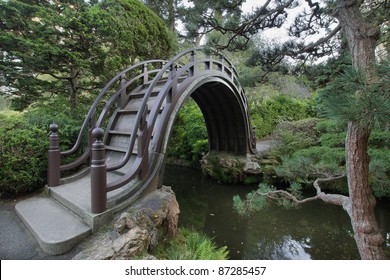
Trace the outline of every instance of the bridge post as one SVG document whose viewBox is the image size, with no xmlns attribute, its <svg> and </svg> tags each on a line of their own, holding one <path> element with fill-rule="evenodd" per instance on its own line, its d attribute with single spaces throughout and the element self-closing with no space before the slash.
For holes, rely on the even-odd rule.
<svg viewBox="0 0 390 280">
<path fill-rule="evenodd" d="M 191 66 L 189 70 L 189 76 L 194 76 L 195 72 L 195 66 Z M 192 62 L 190 63 L 195 62 L 195 51 L 193 51 L 195 50 L 191 51 L 190 62 Z"/>
<path fill-rule="evenodd" d="M 223 72 L 223 69 L 224 65 L 223 67 L 224 60 L 224 56 L 222 55 L 220 55 L 220 59 L 219 59 L 221 63 L 219 64 L 218 65 L 218 69 L 219 71 Z"/>
<path fill-rule="evenodd" d="M 203 70 L 209 71 L 207 70 L 211 70 L 211 58 L 210 54 L 206 54 L 207 61 L 206 59 L 205 64 L 205 69 Z"/>
<path fill-rule="evenodd" d="M 92 114 L 89 120 L 88 127 L 88 147 L 92 147 L 93 141 L 94 143 L 94 138 L 92 134 L 93 128 L 95 127 L 96 123 L 96 107 Z M 88 157 L 88 162 L 90 162 L 91 158 L 91 153 Z"/>
<path fill-rule="evenodd" d="M 145 63 L 143 65 L 143 71 L 142 69 L 143 73 L 143 84 L 146 84 L 148 81 L 148 73 L 147 75 L 148 71 L 148 65 L 149 64 Z"/>
<path fill-rule="evenodd" d="M 120 95 L 118 101 L 118 107 L 124 108 L 124 107 L 126 104 L 126 89 L 122 89 L 122 88 L 126 83 L 125 75 L 122 75 L 120 78 L 120 84 L 119 86 L 121 90 Z"/>
<path fill-rule="evenodd" d="M 95 128 L 92 132 L 92 134 L 95 139 L 95 141 L 92 146 L 91 174 L 91 213 L 98 214 L 103 212 L 106 210 L 107 194 L 106 188 L 107 186 L 107 179 L 105 157 L 105 146 L 102 141 L 104 134 L 103 129 L 99 128 Z"/>
<path fill-rule="evenodd" d="M 141 180 L 146 175 L 148 167 L 148 159 L 149 155 L 148 154 L 148 150 L 146 146 L 147 138 L 147 122 L 146 118 L 147 118 L 148 107 L 147 104 L 141 118 L 138 132 L 137 137 L 138 135 L 138 151 L 137 156 L 142 159 L 140 174 Z"/>
<path fill-rule="evenodd" d="M 48 180 L 48 186 L 51 187 L 60 185 L 60 156 L 61 156 L 60 152 L 58 130 L 58 125 L 54 123 L 52 124 L 51 124 L 49 128 L 51 132 L 49 137 L 48 160 L 48 172 L 47 176 Z"/>
<path fill-rule="evenodd" d="M 170 66 L 169 79 L 171 80 L 175 80 L 172 82 L 172 86 L 170 90 L 169 91 L 167 98 L 167 103 L 172 103 L 172 102 L 174 98 L 177 94 L 177 79 L 175 79 L 176 77 L 176 66 L 178 65 L 172 65 Z"/>
</svg>

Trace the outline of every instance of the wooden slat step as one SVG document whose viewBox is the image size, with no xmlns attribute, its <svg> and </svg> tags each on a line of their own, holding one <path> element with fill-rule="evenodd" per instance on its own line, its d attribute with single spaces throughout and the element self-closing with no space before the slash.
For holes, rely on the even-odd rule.
<svg viewBox="0 0 390 280">
<path fill-rule="evenodd" d="M 128 114 L 137 114 L 138 112 L 138 110 L 134 109 L 129 109 L 131 110 L 127 109 L 121 109 L 117 111 L 119 112 L 117 113 Z"/>
<path fill-rule="evenodd" d="M 109 130 L 108 133 L 110 134 L 124 136 L 131 136 L 131 133 L 130 132 L 126 132 L 117 130 Z"/>
<path fill-rule="evenodd" d="M 123 147 L 119 147 L 106 145 L 105 147 L 106 149 L 107 150 L 119 152 L 126 153 L 128 149 Z"/>
<path fill-rule="evenodd" d="M 129 94 L 130 98 L 135 99 L 139 99 L 144 97 L 147 89 L 140 91 L 133 91 L 130 95 Z M 156 89 L 153 89 L 153 90 L 150 96 L 152 97 L 156 97 L 160 91 L 162 89 L 160 88 Z"/>
</svg>

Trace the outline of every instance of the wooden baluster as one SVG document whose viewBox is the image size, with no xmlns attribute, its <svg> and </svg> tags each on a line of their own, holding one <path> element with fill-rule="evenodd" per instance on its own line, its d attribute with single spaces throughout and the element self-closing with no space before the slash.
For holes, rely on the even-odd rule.
<svg viewBox="0 0 390 280">
<path fill-rule="evenodd" d="M 59 143 L 58 129 L 58 125 L 54 123 L 52 124 L 51 124 L 49 128 L 51 132 L 49 137 L 48 160 L 48 172 L 47 176 L 48 180 L 48 186 L 51 187 L 60 185 L 60 155 L 61 157 Z"/>
<path fill-rule="evenodd" d="M 95 128 L 92 132 L 92 134 L 95 139 L 95 141 L 92 146 L 91 174 L 91 213 L 98 214 L 103 212 L 106 210 L 107 194 L 106 187 L 107 189 L 107 176 L 105 158 L 105 146 L 102 140 L 104 136 L 104 130 L 100 128 Z"/>
</svg>

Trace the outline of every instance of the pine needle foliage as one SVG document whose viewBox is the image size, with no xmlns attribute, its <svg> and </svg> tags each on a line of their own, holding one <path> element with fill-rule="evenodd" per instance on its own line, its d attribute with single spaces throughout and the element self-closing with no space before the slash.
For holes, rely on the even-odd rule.
<svg viewBox="0 0 390 280">
<path fill-rule="evenodd" d="M 389 63 L 375 66 L 372 81 L 368 81 L 366 76 L 362 70 L 356 70 L 351 67 L 342 74 L 337 77 L 323 89 L 319 92 L 319 99 L 322 105 L 322 112 L 325 116 L 335 120 L 341 124 L 346 125 L 349 121 L 354 121 L 365 127 L 383 126 L 387 124 L 390 117 L 390 98 L 389 94 L 390 84 L 390 68 Z"/>
<path fill-rule="evenodd" d="M 275 186 L 264 183 L 260 183 L 257 189 L 251 192 L 246 194 L 245 199 L 242 199 L 237 195 L 233 197 L 233 207 L 239 215 L 245 216 L 249 216 L 253 213 L 258 212 L 267 207 L 268 203 L 273 200 L 281 206 L 288 208 L 296 207 L 300 204 L 297 202 L 303 198 L 302 193 L 302 186 L 299 182 L 294 182 L 285 190 L 278 190 Z"/>
</svg>

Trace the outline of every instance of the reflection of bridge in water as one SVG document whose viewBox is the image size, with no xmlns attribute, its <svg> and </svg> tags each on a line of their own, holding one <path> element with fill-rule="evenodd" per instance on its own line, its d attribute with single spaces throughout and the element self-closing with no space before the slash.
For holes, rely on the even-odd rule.
<svg viewBox="0 0 390 280">
<path fill-rule="evenodd" d="M 44 250 L 51 254 L 60 254 L 68 250 L 92 231 L 112 218 L 113 214 L 130 205 L 144 193 L 152 191 L 160 186 L 163 178 L 164 162 L 170 133 L 179 109 L 187 98 L 192 97 L 201 109 L 207 127 L 210 152 L 224 152 L 242 155 L 254 153 L 256 144 L 254 133 L 252 129 L 245 95 L 237 79 L 237 73 L 229 61 L 220 54 L 200 49 L 191 49 L 181 53 L 169 61 L 157 60 L 146 61 L 128 68 L 113 78 L 98 95 L 85 119 L 74 147 L 70 151 L 60 152 L 57 125 L 51 125 L 50 145 L 49 149 L 48 196 L 23 201 L 16 206 L 17 212 L 31 230 Z M 75 160 L 64 165 L 60 164 L 63 158 L 78 155 Z M 73 170 L 78 170 L 72 175 L 62 178 L 60 173 L 66 171 L 68 175 Z"/>
</svg>

